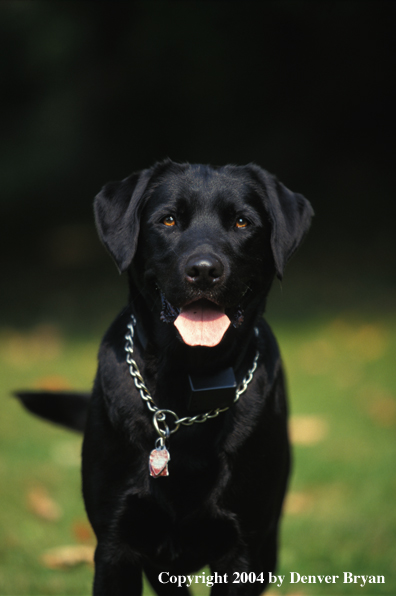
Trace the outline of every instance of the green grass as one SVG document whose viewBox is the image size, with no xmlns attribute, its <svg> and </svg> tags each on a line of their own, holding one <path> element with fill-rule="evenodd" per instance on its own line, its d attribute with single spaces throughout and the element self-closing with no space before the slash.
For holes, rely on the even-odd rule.
<svg viewBox="0 0 396 596">
<path fill-rule="evenodd" d="M 343 310 L 318 308 L 313 299 L 312 312 L 303 312 L 299 318 L 289 316 L 291 307 L 286 304 L 284 318 L 275 294 L 268 318 L 277 334 L 287 371 L 295 441 L 293 473 L 282 527 L 279 572 L 287 577 L 281 588 L 273 587 L 269 594 L 311 595 L 396 594 L 396 482 L 395 477 L 396 377 L 394 357 L 396 350 L 396 318 L 387 310 Z M 91 587 L 93 568 L 84 563 L 62 570 L 48 568 L 43 562 L 43 555 L 53 548 L 69 545 L 95 545 L 88 530 L 81 496 L 79 460 L 81 437 L 31 416 L 9 395 L 13 389 L 46 386 L 90 388 L 95 371 L 97 348 L 103 328 L 86 325 L 70 327 L 53 316 L 50 324 L 41 316 L 19 328 L 12 324 L 0 329 L 1 387 L 0 455 L 0 595 L 89 595 Z M 54 520 L 45 519 L 32 509 L 31 499 L 36 490 L 43 493 L 59 508 L 60 514 Z M 304 575 L 340 575 L 337 584 L 289 584 L 291 571 Z M 342 584 L 343 571 L 357 575 L 385 575 L 386 584 Z M 197 586 L 195 596 L 209 594 L 209 588 Z"/>
<path fill-rule="evenodd" d="M 297 444 L 294 448 L 294 471 L 289 492 L 299 497 L 285 518 L 283 526 L 280 572 L 289 576 L 291 570 L 303 575 L 333 574 L 341 576 L 349 571 L 356 575 L 385 575 L 386 584 L 365 586 L 364 594 L 392 594 L 396 592 L 396 510 L 394 506 L 396 447 L 395 439 L 396 413 L 394 356 L 396 349 L 396 321 L 393 317 L 364 319 L 350 315 L 349 317 L 315 321 L 294 328 L 279 326 L 278 333 L 287 365 L 292 392 L 291 409 L 294 416 L 314 416 L 325 424 L 322 439 L 307 445 Z M 356 594 L 362 590 L 359 584 L 344 584 L 322 586 L 298 584 L 295 589 L 302 594 Z"/>
</svg>

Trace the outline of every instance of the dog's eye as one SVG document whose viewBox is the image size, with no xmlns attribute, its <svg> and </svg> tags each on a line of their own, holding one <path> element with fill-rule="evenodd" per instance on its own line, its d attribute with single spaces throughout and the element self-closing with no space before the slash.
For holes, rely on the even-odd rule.
<svg viewBox="0 0 396 596">
<path fill-rule="evenodd" d="M 162 219 L 162 223 L 166 226 L 171 227 L 176 225 L 176 222 L 173 216 L 166 216 L 166 217 Z"/>
<path fill-rule="evenodd" d="M 242 217 L 238 217 L 235 223 L 235 227 L 240 228 L 246 228 L 249 224 L 248 220 L 246 218 Z"/>
</svg>

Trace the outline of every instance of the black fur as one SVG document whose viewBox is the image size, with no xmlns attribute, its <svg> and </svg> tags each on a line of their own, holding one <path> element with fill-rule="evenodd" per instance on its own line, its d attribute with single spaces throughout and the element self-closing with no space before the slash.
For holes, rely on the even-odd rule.
<svg viewBox="0 0 396 596">
<path fill-rule="evenodd" d="M 160 571 L 178 575 L 196 572 L 206 565 L 229 580 L 213 586 L 211 595 L 260 595 L 276 565 L 278 525 L 289 472 L 289 452 L 286 397 L 280 357 L 275 338 L 262 317 L 268 293 L 275 274 L 281 279 L 286 263 L 307 232 L 313 212 L 307 200 L 287 189 L 271 175 L 255 165 L 218 167 L 174 163 L 169 159 L 122 181 L 107 184 L 95 200 L 96 223 L 101 238 L 120 270 L 128 273 L 130 293 L 129 304 L 113 323 L 103 340 L 99 354 L 99 367 L 88 412 L 83 449 L 83 492 L 88 515 L 98 540 L 95 561 L 94 595 L 139 596 L 143 569 L 157 594 L 188 594 L 188 589 L 158 582 Z M 229 410 L 202 424 L 181 427 L 167 442 L 171 457 L 168 477 L 150 478 L 147 460 L 157 437 L 150 412 L 134 385 L 125 361 L 124 338 L 131 313 L 137 317 L 134 357 L 157 406 L 175 411 L 179 417 L 187 415 L 188 374 L 209 374 L 232 366 L 239 385 L 251 367 L 257 349 L 260 354 L 257 370 L 246 392 Z M 183 342 L 172 321 L 187 302 L 201 298 L 221 305 L 233 322 L 216 347 L 190 347 Z M 262 573 L 263 582 L 233 584 L 234 572 Z M 164 220 L 171 215 L 176 225 L 165 226 Z M 257 339 L 254 332 L 255 325 L 260 331 Z"/>
</svg>

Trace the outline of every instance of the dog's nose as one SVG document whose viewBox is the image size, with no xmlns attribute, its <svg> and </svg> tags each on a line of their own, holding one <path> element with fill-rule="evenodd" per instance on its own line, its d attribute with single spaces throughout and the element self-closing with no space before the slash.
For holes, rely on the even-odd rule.
<svg viewBox="0 0 396 596">
<path fill-rule="evenodd" d="M 187 261 L 185 269 L 185 274 L 188 281 L 197 285 L 203 288 L 212 286 L 220 279 L 224 272 L 224 267 L 220 260 L 213 256 L 209 255 L 200 255 L 198 256 L 193 256 Z"/>
</svg>

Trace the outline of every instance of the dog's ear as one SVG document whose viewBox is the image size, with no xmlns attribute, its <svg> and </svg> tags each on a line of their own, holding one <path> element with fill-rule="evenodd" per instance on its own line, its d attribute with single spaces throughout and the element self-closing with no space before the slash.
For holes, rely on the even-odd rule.
<svg viewBox="0 0 396 596">
<path fill-rule="evenodd" d="M 94 209 L 96 225 L 100 239 L 113 258 L 120 273 L 124 272 L 132 262 L 137 246 L 140 222 L 140 216 L 145 192 L 152 176 L 152 169 L 148 169 L 133 174 L 123 180 L 106 184 L 101 191 L 95 198 Z"/>
<path fill-rule="evenodd" d="M 271 245 L 277 277 L 281 280 L 287 262 L 301 243 L 310 226 L 314 212 L 310 203 L 300 194 L 292 192 L 281 183 L 271 174 L 256 165 L 252 165 L 256 180 L 260 182 L 264 202 L 271 224 Z"/>
</svg>

